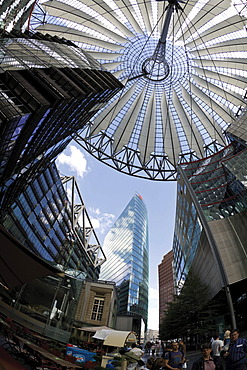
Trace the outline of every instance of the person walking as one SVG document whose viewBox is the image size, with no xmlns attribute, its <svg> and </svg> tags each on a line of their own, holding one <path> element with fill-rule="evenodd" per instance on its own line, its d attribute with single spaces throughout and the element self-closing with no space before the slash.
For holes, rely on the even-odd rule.
<svg viewBox="0 0 247 370">
<path fill-rule="evenodd" d="M 240 333 L 238 329 L 233 329 L 231 332 L 230 340 L 231 339 L 228 350 L 223 352 L 223 357 L 226 361 L 226 370 L 246 370 L 247 368 L 247 340 L 243 338 L 239 338 Z"/>
<path fill-rule="evenodd" d="M 213 337 L 214 339 L 211 345 L 212 347 L 212 349 L 213 357 L 217 357 L 220 358 L 220 354 L 222 349 L 223 349 L 224 344 L 222 340 L 220 340 L 219 335 L 217 332 Z"/>
<path fill-rule="evenodd" d="M 156 355 L 158 358 L 160 354 L 160 350 L 161 346 L 159 341 L 156 341 L 156 345 L 155 343 L 156 347 Z"/>
<path fill-rule="evenodd" d="M 156 346 L 156 345 L 153 341 L 151 345 L 151 350 L 152 356 L 155 356 Z"/>
<path fill-rule="evenodd" d="M 211 355 L 212 348 L 210 343 L 206 344 L 203 344 L 201 348 L 202 354 L 202 356 L 197 360 L 193 363 L 192 368 L 191 370 L 223 370 L 223 368 L 221 362 L 220 362 L 218 357 L 213 358 Z"/>
<path fill-rule="evenodd" d="M 142 361 L 141 357 L 143 356 L 144 352 L 138 347 L 136 343 L 133 343 L 130 350 L 124 353 L 124 356 L 128 362 L 128 364 L 127 369 L 130 370 L 138 369 L 144 365 L 145 365 L 144 361 Z"/>
<path fill-rule="evenodd" d="M 148 354 L 149 356 L 151 349 L 151 342 L 149 341 L 147 341 L 145 345 L 145 350 L 146 354 Z"/>
<path fill-rule="evenodd" d="M 136 343 L 133 343 L 131 346 L 131 350 L 129 352 L 133 353 L 140 359 L 141 359 L 144 353 L 144 351 L 140 348 L 138 347 Z"/>
<path fill-rule="evenodd" d="M 183 352 L 179 350 L 179 346 L 178 342 L 172 342 L 171 347 L 171 351 L 165 353 L 165 359 L 164 357 L 165 363 L 165 367 L 170 370 L 181 369 L 185 361 L 184 354 Z"/>
<path fill-rule="evenodd" d="M 180 340 L 179 343 L 179 349 L 182 353 L 183 351 L 184 356 L 186 356 L 186 345 L 183 340 Z"/>
<path fill-rule="evenodd" d="M 228 329 L 227 329 L 224 334 L 224 346 L 228 345 L 230 342 L 230 337 L 231 331 Z"/>
</svg>

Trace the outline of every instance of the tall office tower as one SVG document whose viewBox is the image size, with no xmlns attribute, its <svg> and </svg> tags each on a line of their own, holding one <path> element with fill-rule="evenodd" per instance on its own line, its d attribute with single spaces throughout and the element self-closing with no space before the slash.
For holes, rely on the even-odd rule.
<svg viewBox="0 0 247 370">
<path fill-rule="evenodd" d="M 245 109 L 235 126 L 229 128 L 228 135 L 232 143 L 219 152 L 204 159 L 190 163 L 186 166 L 179 168 L 179 175 L 177 195 L 177 204 L 175 233 L 173 246 L 175 271 L 178 286 L 186 280 L 187 273 L 191 270 L 199 277 L 201 281 L 209 286 L 211 299 L 221 296 L 226 300 L 225 319 L 228 325 L 247 327 L 247 321 L 242 313 L 246 310 L 247 300 L 247 241 L 246 237 L 247 221 L 246 213 L 247 209 L 247 189 L 246 185 L 247 167 L 247 136 L 246 131 L 247 113 Z"/>
<path fill-rule="evenodd" d="M 159 323 L 160 325 L 164 316 L 164 313 L 167 308 L 167 304 L 172 301 L 174 296 L 175 290 L 174 272 L 173 267 L 173 251 L 169 251 L 166 255 L 165 254 L 162 261 L 158 266 L 159 291 Z"/>
<path fill-rule="evenodd" d="M 118 218 L 106 236 L 103 245 L 103 250 L 106 256 L 106 261 L 102 266 L 99 279 L 103 280 L 114 281 L 118 287 L 118 315 L 127 316 L 132 316 L 136 315 L 143 319 L 145 325 L 147 325 L 148 307 L 148 292 L 149 270 L 149 252 L 148 229 L 148 219 L 146 207 L 140 195 L 135 194 L 120 216 Z"/>
<path fill-rule="evenodd" d="M 1 165 L 0 176 L 1 213 L 2 215 L 38 172 L 42 172 L 45 167 L 65 148 L 75 135 L 89 120 L 122 86 L 116 79 L 88 54 L 68 41 L 47 35 L 25 33 L 24 34 L 13 31 L 10 33 L 2 32 L 0 40 L 0 47 L 2 55 L 0 63 L 0 130 L 1 134 L 0 149 L 0 161 Z"/>
</svg>

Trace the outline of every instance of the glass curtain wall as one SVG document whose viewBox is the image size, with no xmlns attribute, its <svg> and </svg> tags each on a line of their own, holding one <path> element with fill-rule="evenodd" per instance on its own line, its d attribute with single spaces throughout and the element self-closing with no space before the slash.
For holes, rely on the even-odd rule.
<svg viewBox="0 0 247 370">
<path fill-rule="evenodd" d="M 149 256 L 148 231 L 148 221 L 147 210 L 141 196 L 136 194 L 131 200 L 106 236 L 103 245 L 103 250 L 106 256 L 106 261 L 102 266 L 100 277 L 101 280 L 107 280 L 117 282 L 119 298 L 118 305 L 118 313 L 127 314 L 133 313 L 141 315 L 147 324 L 148 302 Z"/>
</svg>

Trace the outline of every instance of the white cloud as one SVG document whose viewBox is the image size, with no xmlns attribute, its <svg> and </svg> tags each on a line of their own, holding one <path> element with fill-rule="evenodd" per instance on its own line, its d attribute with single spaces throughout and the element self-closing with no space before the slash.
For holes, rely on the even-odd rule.
<svg viewBox="0 0 247 370">
<path fill-rule="evenodd" d="M 90 219 L 94 229 L 99 229 L 100 225 L 100 224 L 99 220 L 95 218 L 92 218 Z"/>
<path fill-rule="evenodd" d="M 69 166 L 71 170 L 76 172 L 76 173 L 79 177 L 83 177 L 86 172 L 87 174 L 87 161 L 83 153 L 76 147 L 72 145 L 71 145 L 67 148 L 70 150 L 70 154 L 66 155 L 64 152 L 60 154 L 57 158 L 57 164 L 64 164 Z"/>
<path fill-rule="evenodd" d="M 102 213 L 99 208 L 95 208 L 89 207 L 89 209 L 88 210 L 90 215 L 90 219 L 95 229 L 97 234 L 103 234 L 109 230 L 112 225 L 115 217 L 113 214 L 107 213 Z"/>
<path fill-rule="evenodd" d="M 158 330 L 159 328 L 159 297 L 158 290 L 153 288 L 149 288 L 149 300 L 148 319 L 148 328 L 154 330 Z"/>
</svg>

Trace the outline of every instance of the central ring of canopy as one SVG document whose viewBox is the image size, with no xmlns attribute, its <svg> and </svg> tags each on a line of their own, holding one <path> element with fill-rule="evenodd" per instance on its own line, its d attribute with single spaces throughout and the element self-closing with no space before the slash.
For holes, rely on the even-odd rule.
<svg viewBox="0 0 247 370">
<path fill-rule="evenodd" d="M 74 1 L 62 0 L 47 1 L 41 3 L 47 15 L 45 22 L 37 27 L 38 31 L 69 39 L 87 51 L 124 84 L 125 88 L 108 103 L 78 135 L 76 140 L 94 156 L 109 165 L 128 174 L 155 180 L 176 180 L 176 167 L 178 163 L 193 160 L 208 155 L 208 150 L 216 151 L 226 145 L 225 132 L 230 125 L 234 124 L 236 115 L 246 105 L 247 59 L 247 42 L 245 5 L 238 6 L 241 0 L 235 3 L 229 0 L 197 0 L 180 2 L 178 10 L 173 8 L 165 42 L 161 42 L 168 7 L 177 1 L 135 0 L 78 0 Z"/>
</svg>

